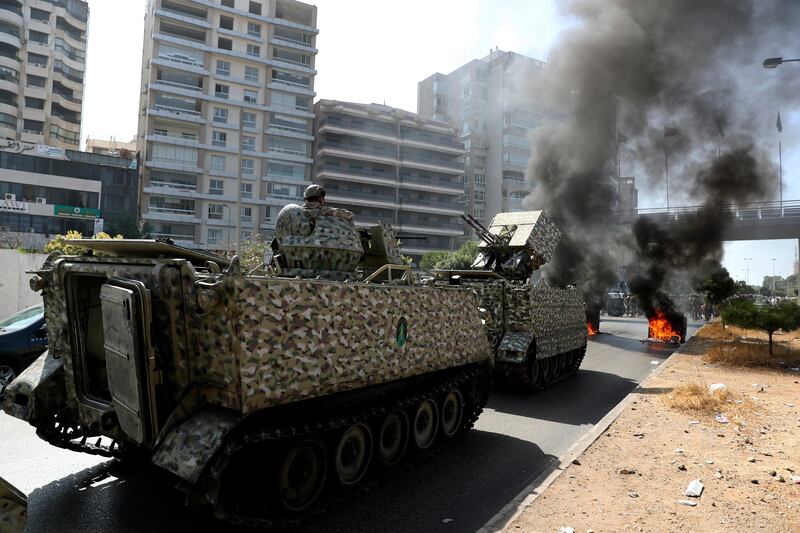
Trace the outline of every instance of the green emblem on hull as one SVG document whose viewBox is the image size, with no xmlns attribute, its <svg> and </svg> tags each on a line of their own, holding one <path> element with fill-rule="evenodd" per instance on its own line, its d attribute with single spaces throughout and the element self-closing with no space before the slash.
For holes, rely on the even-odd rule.
<svg viewBox="0 0 800 533">
<path fill-rule="evenodd" d="M 401 318 L 397 324 L 396 333 L 396 340 L 398 347 L 402 347 L 405 343 L 407 339 L 408 332 L 407 331 L 407 324 L 405 318 Z"/>
</svg>

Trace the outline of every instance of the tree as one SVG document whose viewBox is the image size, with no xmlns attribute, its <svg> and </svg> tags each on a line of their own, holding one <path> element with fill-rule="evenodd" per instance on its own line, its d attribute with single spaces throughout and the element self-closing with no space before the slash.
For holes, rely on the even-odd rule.
<svg viewBox="0 0 800 533">
<path fill-rule="evenodd" d="M 433 251 L 424 253 L 420 261 L 420 265 L 421 269 L 428 271 L 435 269 L 450 270 L 461 270 L 468 269 L 472 264 L 478 254 L 478 244 L 474 241 L 468 241 L 455 251 Z"/>
<path fill-rule="evenodd" d="M 789 331 L 800 328 L 800 306 L 792 302 L 783 302 L 774 306 L 769 305 L 760 307 L 756 306 L 751 300 L 743 299 L 735 299 L 723 311 L 723 318 L 730 324 L 749 329 L 756 329 L 768 333 L 769 349 L 769 355 L 773 356 L 773 333 L 778 330 Z"/>
<path fill-rule="evenodd" d="M 136 215 L 132 213 L 127 213 L 122 215 L 114 221 L 109 221 L 106 228 L 109 234 L 119 234 L 128 239 L 141 239 L 148 238 L 149 230 L 149 224 L 138 219 Z"/>
<path fill-rule="evenodd" d="M 71 240 L 82 239 L 83 237 L 81 232 L 74 230 L 69 230 L 66 235 L 57 235 L 45 245 L 44 252 L 47 253 L 58 251 L 66 255 L 85 255 L 88 250 L 70 244 L 65 241 Z M 107 233 L 101 232 L 92 237 L 94 239 L 121 239 L 124 237 L 119 234 L 113 237 Z"/>
</svg>

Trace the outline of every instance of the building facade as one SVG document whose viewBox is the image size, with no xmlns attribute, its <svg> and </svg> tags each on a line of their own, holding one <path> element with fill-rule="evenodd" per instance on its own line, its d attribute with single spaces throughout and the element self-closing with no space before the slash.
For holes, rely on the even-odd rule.
<svg viewBox="0 0 800 533">
<path fill-rule="evenodd" d="M 146 14 L 140 114 L 137 145 L 142 163 L 141 198 L 142 218 L 149 222 L 154 237 L 168 237 L 182 245 L 222 250 L 231 248 L 255 232 L 271 235 L 277 213 L 286 203 L 299 200 L 311 177 L 311 155 L 316 43 L 316 7 L 292 0 L 149 0 Z"/>
<path fill-rule="evenodd" d="M 0 5 L 0 138 L 67 148 L 78 149 L 80 145 L 84 75 L 86 66 L 87 32 L 89 13 L 88 4 L 81 0 L 1 0 Z"/>
<path fill-rule="evenodd" d="M 136 160 L 88 153 L 56 147 L 11 141 L 0 141 L 0 231 L 3 235 L 18 234 L 24 238 L 24 245 L 29 248 L 41 248 L 52 236 L 76 229 L 86 236 L 94 235 L 95 220 L 102 219 L 103 229 L 114 232 L 136 222 L 138 182 L 138 168 Z"/>
<path fill-rule="evenodd" d="M 86 140 L 85 151 L 91 153 L 103 155 L 107 155 L 118 156 L 122 155 L 135 154 L 137 148 L 135 139 L 129 142 L 123 142 L 113 138 L 107 139 L 99 139 L 88 137 Z"/>
<path fill-rule="evenodd" d="M 401 238 L 403 254 L 417 258 L 428 250 L 454 250 L 464 229 L 458 216 L 464 212 L 459 200 L 464 193 L 463 145 L 457 140 L 456 132 L 446 123 L 423 118 L 413 113 L 381 105 L 321 100 L 315 106 L 315 150 L 314 171 L 315 181 L 326 186 L 328 204 L 353 210 L 357 226 L 367 226 L 379 221 L 391 223 Z"/>
<path fill-rule="evenodd" d="M 466 148 L 464 210 L 486 224 L 499 212 L 523 210 L 522 199 L 529 193 L 530 185 L 525 183 L 525 174 L 532 147 L 531 132 L 540 124 L 545 111 L 539 105 L 535 94 L 537 79 L 545 63 L 516 53 L 493 50 L 486 57 L 471 61 L 448 74 L 437 73 L 418 83 L 418 113 L 423 117 L 449 122 L 457 131 Z"/>
</svg>

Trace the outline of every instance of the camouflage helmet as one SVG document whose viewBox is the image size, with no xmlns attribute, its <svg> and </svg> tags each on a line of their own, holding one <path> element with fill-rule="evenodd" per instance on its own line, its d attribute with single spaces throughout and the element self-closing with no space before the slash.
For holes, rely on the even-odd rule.
<svg viewBox="0 0 800 533">
<path fill-rule="evenodd" d="M 304 194 L 304 199 L 308 200 L 313 198 L 320 197 L 325 198 L 326 191 L 324 187 L 320 185 L 315 184 L 311 184 L 305 189 Z"/>
</svg>

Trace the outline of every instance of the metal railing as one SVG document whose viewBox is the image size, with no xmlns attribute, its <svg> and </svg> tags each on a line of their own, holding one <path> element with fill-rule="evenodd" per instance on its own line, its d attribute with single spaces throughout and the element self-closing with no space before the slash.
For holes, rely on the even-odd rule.
<svg viewBox="0 0 800 533">
<path fill-rule="evenodd" d="M 173 114 L 180 115 L 187 115 L 195 117 L 201 117 L 201 112 L 197 111 L 180 108 L 159 104 L 155 104 L 154 109 L 157 111 L 162 111 Z"/>
<path fill-rule="evenodd" d="M 619 216 L 623 221 L 639 217 L 650 217 L 668 221 L 674 221 L 684 218 L 695 216 L 702 210 L 713 213 L 721 217 L 734 220 L 770 220 L 788 218 L 800 218 L 800 200 L 788 200 L 786 201 L 759 202 L 744 204 L 728 204 L 716 206 L 681 206 L 666 208 L 647 208 L 621 212 Z"/>
<path fill-rule="evenodd" d="M 181 191 L 192 192 L 197 192 L 197 185 L 183 184 L 173 182 L 159 181 L 150 179 L 150 186 L 154 187 L 158 187 L 177 190 Z"/>
<path fill-rule="evenodd" d="M 202 92 L 203 88 L 195 85 L 187 84 L 179 82 L 170 81 L 168 80 L 158 79 L 155 83 L 177 88 L 182 89 L 198 92 Z"/>
</svg>

